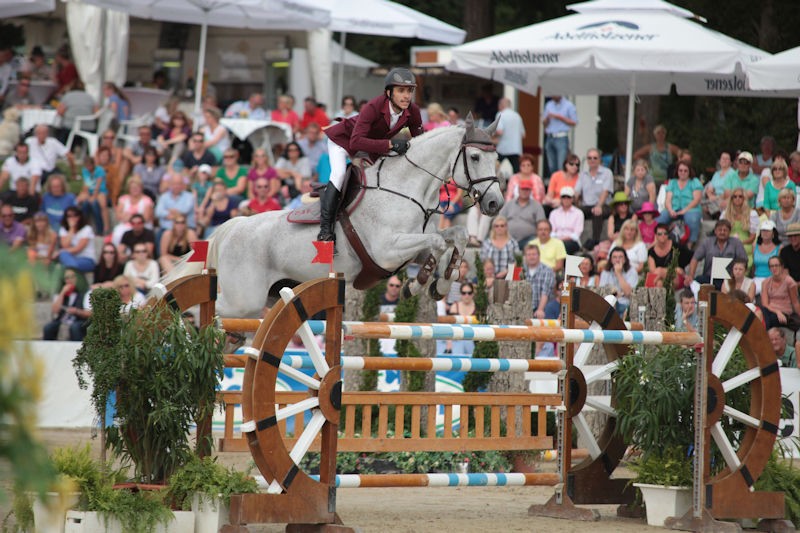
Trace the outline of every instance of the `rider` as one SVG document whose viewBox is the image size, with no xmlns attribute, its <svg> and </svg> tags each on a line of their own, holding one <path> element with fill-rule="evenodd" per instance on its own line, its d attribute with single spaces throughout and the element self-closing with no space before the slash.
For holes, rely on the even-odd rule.
<svg viewBox="0 0 800 533">
<path fill-rule="evenodd" d="M 320 230 L 317 241 L 335 241 L 335 223 L 341 191 L 344 182 L 347 157 L 361 151 L 367 152 L 373 160 L 392 151 L 402 155 L 408 148 L 408 141 L 404 139 L 391 139 L 405 127 L 409 128 L 412 138 L 423 133 L 422 121 L 419 108 L 413 101 L 416 84 L 414 73 L 405 68 L 392 68 L 386 76 L 384 93 L 376 97 L 363 106 L 357 116 L 345 119 L 338 123 L 327 128 L 325 132 L 328 138 L 328 150 L 331 169 L 330 180 L 321 197 L 321 211 Z"/>
</svg>

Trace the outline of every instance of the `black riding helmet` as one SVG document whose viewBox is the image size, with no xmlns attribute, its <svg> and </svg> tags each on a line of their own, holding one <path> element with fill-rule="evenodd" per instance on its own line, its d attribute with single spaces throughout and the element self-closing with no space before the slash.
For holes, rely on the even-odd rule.
<svg viewBox="0 0 800 533">
<path fill-rule="evenodd" d="M 388 90 L 395 86 L 400 86 L 415 87 L 417 86 L 414 74 L 408 68 L 392 68 L 387 74 L 385 78 L 385 90 Z"/>
</svg>

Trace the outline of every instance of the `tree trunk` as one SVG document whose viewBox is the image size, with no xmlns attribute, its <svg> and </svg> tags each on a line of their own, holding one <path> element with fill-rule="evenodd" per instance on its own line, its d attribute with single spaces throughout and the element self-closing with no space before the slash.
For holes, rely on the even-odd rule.
<svg viewBox="0 0 800 533">
<path fill-rule="evenodd" d="M 463 27 L 466 32 L 466 42 L 490 36 L 494 31 L 494 14 L 493 3 L 488 0 L 467 0 L 464 2 L 463 23 Z"/>
<path fill-rule="evenodd" d="M 357 321 L 361 319 L 362 307 L 365 292 L 347 286 L 345 297 L 345 307 L 343 316 L 345 321 Z M 359 339 L 345 340 L 342 343 L 342 348 L 344 355 L 352 356 L 361 355 L 366 355 L 367 348 L 366 341 Z M 356 370 L 346 370 L 344 373 L 344 390 L 349 391 L 356 391 L 361 390 L 363 372 Z M 377 320 L 378 316 L 373 318 Z"/>
<path fill-rule="evenodd" d="M 780 32 L 775 15 L 774 0 L 763 0 L 760 4 L 760 18 L 758 30 L 758 47 L 769 52 L 776 52 L 778 48 L 778 43 Z"/>
</svg>

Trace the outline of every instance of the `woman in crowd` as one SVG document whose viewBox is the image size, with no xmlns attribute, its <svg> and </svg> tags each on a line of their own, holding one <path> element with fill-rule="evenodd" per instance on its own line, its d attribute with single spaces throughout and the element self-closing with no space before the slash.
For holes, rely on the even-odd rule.
<svg viewBox="0 0 800 533">
<path fill-rule="evenodd" d="M 266 150 L 262 148 L 259 148 L 254 151 L 252 163 L 247 176 L 247 197 L 253 199 L 255 196 L 254 186 L 257 179 L 262 178 L 267 179 L 270 186 L 269 196 L 277 198 L 280 191 L 281 182 L 276 170 L 270 163 L 270 159 Z"/>
<path fill-rule="evenodd" d="M 142 161 L 134 166 L 133 171 L 133 176 L 138 178 L 141 181 L 144 193 L 154 202 L 159 198 L 161 184 L 167 171 L 166 167 L 160 164 L 158 153 L 154 147 L 147 147 L 143 153 Z"/>
<path fill-rule="evenodd" d="M 463 190 L 458 187 L 451 178 L 440 187 L 439 196 L 439 209 L 444 212 L 439 216 L 439 229 L 442 230 L 452 226 L 452 222 L 458 214 L 462 212 L 463 206 L 462 198 L 463 196 Z"/>
<path fill-rule="evenodd" d="M 586 288 L 595 287 L 599 287 L 600 285 L 599 281 L 600 275 L 596 272 L 594 260 L 590 254 L 585 254 L 578 266 L 582 276 L 576 279 L 576 286 Z"/>
<path fill-rule="evenodd" d="M 737 237 L 742 243 L 749 258 L 749 264 L 752 265 L 753 251 L 753 244 L 756 238 L 758 232 L 759 218 L 755 210 L 751 209 L 745 197 L 744 188 L 735 188 L 731 193 L 727 206 L 720 218 L 728 221 L 732 224 L 731 237 Z"/>
<path fill-rule="evenodd" d="M 120 197 L 115 210 L 115 214 L 118 224 L 115 228 L 112 237 L 112 242 L 119 244 L 123 234 L 132 228 L 130 220 L 133 215 L 139 214 L 144 218 L 145 226 L 149 229 L 153 229 L 154 215 L 154 204 L 152 199 L 148 196 L 144 194 L 144 189 L 141 179 L 136 176 L 132 176 L 128 181 L 127 185 L 128 193 Z"/>
<path fill-rule="evenodd" d="M 63 281 L 58 292 L 53 298 L 51 309 L 53 320 L 44 325 L 43 334 L 43 340 L 57 340 L 60 327 L 64 323 L 68 328 L 70 341 L 82 341 L 85 337 L 88 319 L 91 315 L 91 311 L 85 308 L 86 283 L 81 273 L 68 267 L 63 274 Z"/>
<path fill-rule="evenodd" d="M 494 280 L 497 279 L 495 266 L 494 262 L 491 258 L 482 259 L 482 268 L 484 275 L 484 283 L 487 293 L 491 302 L 491 298 Z"/>
<path fill-rule="evenodd" d="M 732 166 L 732 160 L 730 152 L 726 151 L 722 151 L 719 156 L 718 167 L 711 179 L 706 185 L 704 189 L 704 193 L 706 200 L 704 203 L 704 208 L 707 214 L 711 216 L 717 215 L 726 209 L 728 202 L 724 195 L 726 183 L 730 175 L 736 177 L 737 171 Z"/>
<path fill-rule="evenodd" d="M 204 108 L 203 115 L 205 122 L 201 130 L 205 139 L 204 143 L 204 147 L 214 155 L 218 164 L 222 162 L 222 157 L 226 150 L 230 149 L 231 143 L 227 129 L 221 125 L 220 120 L 222 115 L 220 110 L 216 107 Z"/>
<path fill-rule="evenodd" d="M 800 304 L 798 300 L 797 284 L 788 274 L 782 259 L 778 256 L 770 257 L 768 266 L 771 274 L 762 284 L 761 297 L 761 308 L 766 329 L 774 327 L 785 327 L 797 331 L 800 326 Z"/>
<path fill-rule="evenodd" d="M 295 142 L 291 142 L 286 145 L 285 150 L 275 165 L 275 169 L 283 183 L 282 193 L 285 203 L 300 194 L 303 178 L 309 178 L 313 175 L 309 160 L 304 154 L 299 144 Z"/>
<path fill-rule="evenodd" d="M 756 294 L 761 294 L 761 283 L 771 274 L 770 267 L 770 258 L 778 256 L 780 249 L 776 228 L 773 222 L 766 220 L 759 225 L 759 235 L 756 241 L 756 245 L 753 250 L 754 281 L 756 285 Z"/>
<path fill-rule="evenodd" d="M 668 224 L 659 223 L 656 228 L 654 244 L 648 252 L 648 272 L 652 279 L 652 285 L 656 287 L 663 287 L 663 282 L 666 277 L 668 268 L 672 262 L 674 254 L 679 254 L 678 265 L 675 274 L 675 281 L 674 285 L 676 289 L 683 287 L 683 278 L 685 274 L 685 269 L 691 260 L 691 252 L 685 247 L 678 245 L 676 246 L 670 237 Z"/>
<path fill-rule="evenodd" d="M 179 106 L 181 102 L 181 97 L 174 95 L 168 98 L 166 102 L 157 108 L 154 114 L 153 131 L 153 137 L 156 138 L 160 135 L 164 134 L 169 130 L 169 126 L 172 116 L 179 110 Z M 192 124 L 186 124 L 190 126 Z"/>
<path fill-rule="evenodd" d="M 34 265 L 41 265 L 45 267 L 50 267 L 57 242 L 57 233 L 50 227 L 48 218 L 46 214 L 42 212 L 37 212 L 33 217 L 33 222 L 28 230 L 27 237 L 27 255 L 29 264 Z"/>
<path fill-rule="evenodd" d="M 556 172 L 551 175 L 544 204 L 545 209 L 548 215 L 550 210 L 555 209 L 561 206 L 560 196 L 560 192 L 563 187 L 570 187 L 574 189 L 578 179 L 580 164 L 580 159 L 576 154 L 570 153 L 565 160 L 561 170 Z"/>
<path fill-rule="evenodd" d="M 131 106 L 128 98 L 121 89 L 111 82 L 105 82 L 103 86 L 103 92 L 108 106 L 112 112 L 115 118 L 118 123 L 123 121 L 130 120 L 131 116 Z"/>
<path fill-rule="evenodd" d="M 667 178 L 667 169 L 678 157 L 679 147 L 666 141 L 667 131 L 663 125 L 659 124 L 654 128 L 653 132 L 654 142 L 638 149 L 633 155 L 634 160 L 639 159 L 648 158 L 651 172 L 657 185 L 661 185 Z"/>
<path fill-rule="evenodd" d="M 646 246 L 642 240 L 636 220 L 630 219 L 623 223 L 618 236 L 613 243 L 611 247 L 611 251 L 620 248 L 625 251 L 629 259 L 631 266 L 638 274 L 642 271 L 648 256 L 648 251 Z"/>
<path fill-rule="evenodd" d="M 786 237 L 786 232 L 789 224 L 800 222 L 800 212 L 796 208 L 796 192 L 788 188 L 783 188 L 778 195 L 778 202 L 779 208 L 771 214 L 769 220 L 775 223 L 779 238 L 781 242 L 788 242 Z"/>
<path fill-rule="evenodd" d="M 612 242 L 619 238 L 622 225 L 627 221 L 633 219 L 633 212 L 631 208 L 631 200 L 625 192 L 621 191 L 614 192 L 611 204 L 611 213 L 607 220 L 607 230 L 608 240 Z"/>
<path fill-rule="evenodd" d="M 185 114 L 181 111 L 177 111 L 172 114 L 167 129 L 156 138 L 158 143 L 164 153 L 164 158 L 171 163 L 181 156 L 186 147 L 187 141 L 192 132 Z"/>
<path fill-rule="evenodd" d="M 197 179 L 191 185 L 191 192 L 195 201 L 195 219 L 198 224 L 202 224 L 201 220 L 204 212 L 210 202 L 213 183 L 211 176 L 212 172 L 212 166 L 205 164 L 198 166 Z"/>
<path fill-rule="evenodd" d="M 160 242 L 160 252 L 158 262 L 164 274 L 169 273 L 180 258 L 191 250 L 191 243 L 196 242 L 198 237 L 195 231 L 187 226 L 187 221 L 185 217 L 178 217 L 174 219 L 173 227 L 165 231 L 162 236 Z"/>
<path fill-rule="evenodd" d="M 656 203 L 656 189 L 654 180 L 649 171 L 649 167 L 647 163 L 644 159 L 639 159 L 634 162 L 633 174 L 626 183 L 624 191 L 631 200 L 630 210 L 633 212 L 639 211 L 645 202 Z"/>
<path fill-rule="evenodd" d="M 507 220 L 504 216 L 497 216 L 493 221 L 489 237 L 481 244 L 480 256 L 481 260 L 492 259 L 495 271 L 495 278 L 505 278 L 509 268 L 515 267 L 515 254 L 519 249 L 517 241 L 510 237 L 508 233 Z"/>
<path fill-rule="evenodd" d="M 238 215 L 238 204 L 228 196 L 225 184 L 221 179 L 216 178 L 212 186 L 210 201 L 204 211 L 201 224 L 205 227 L 204 238 L 208 239 L 218 227 L 225 222 Z"/>
<path fill-rule="evenodd" d="M 271 120 L 277 122 L 288 124 L 292 129 L 293 134 L 297 134 L 300 129 L 300 120 L 296 112 L 292 109 L 293 103 L 293 99 L 287 95 L 282 95 L 278 97 L 277 108 L 271 112 Z"/>
<path fill-rule="evenodd" d="M 92 272 L 95 266 L 95 259 L 94 232 L 83 216 L 82 212 L 75 205 L 66 209 L 59 233 L 60 251 L 56 252 L 60 264 L 65 268 L 70 268 L 82 272 Z"/>
<path fill-rule="evenodd" d="M 358 115 L 358 110 L 356 107 L 356 102 L 355 97 L 350 95 L 346 95 L 342 98 L 341 105 L 341 109 L 336 113 L 334 118 L 339 119 L 345 119 L 353 117 Z"/>
<path fill-rule="evenodd" d="M 668 224 L 681 218 L 690 230 L 689 242 L 691 248 L 697 240 L 700 232 L 700 224 L 702 215 L 700 204 L 702 197 L 703 186 L 698 178 L 690 176 L 691 170 L 690 165 L 683 161 L 679 161 L 676 166 L 677 179 L 670 180 L 666 190 L 665 209 L 659 216 L 659 222 Z"/>
<path fill-rule="evenodd" d="M 534 172 L 534 157 L 528 153 L 520 155 L 519 172 L 511 176 L 508 182 L 505 195 L 506 202 L 516 199 L 519 193 L 519 184 L 522 182 L 528 182 L 532 183 L 532 190 L 531 197 L 541 204 L 545 199 L 545 190 L 542 178 Z"/>
<path fill-rule="evenodd" d="M 55 232 L 59 229 L 67 208 L 76 205 L 76 198 L 74 194 L 67 191 L 66 180 L 62 174 L 51 174 L 47 180 L 44 189 L 45 192 L 42 199 L 41 210 L 47 215 L 50 226 Z"/>
<path fill-rule="evenodd" d="M 117 138 L 114 130 L 109 129 L 104 132 L 100 139 L 100 144 L 95 155 L 96 164 L 105 170 L 106 178 L 106 184 L 111 201 L 111 205 L 116 205 L 117 200 L 121 191 L 124 180 L 127 175 L 127 171 L 125 167 L 128 161 L 123 157 L 123 148 L 117 145 Z"/>
<path fill-rule="evenodd" d="M 738 290 L 746 295 L 746 303 L 753 303 L 755 299 L 756 286 L 753 279 L 746 275 L 748 266 L 748 262 L 743 260 L 734 260 L 732 267 L 732 278 L 722 285 L 722 293 L 729 293 Z"/>
<path fill-rule="evenodd" d="M 786 162 L 783 158 L 776 158 L 773 162 L 770 168 L 771 173 L 761 179 L 762 198 L 760 204 L 757 200 L 757 204 L 762 207 L 770 214 L 779 209 L 780 209 L 779 198 L 780 193 L 784 190 L 790 190 L 796 194 L 796 184 L 790 180 L 788 174 L 788 166 Z"/>
<path fill-rule="evenodd" d="M 424 131 L 430 131 L 437 128 L 450 126 L 451 125 L 445 112 L 441 105 L 435 102 L 429 104 L 427 108 L 428 121 L 423 124 Z"/>
<path fill-rule="evenodd" d="M 132 258 L 125 265 L 123 274 L 132 279 L 135 288 L 139 291 L 145 294 L 158 282 L 160 274 L 158 263 L 154 260 L 150 258 L 147 246 L 143 243 L 134 244 Z"/>
<path fill-rule="evenodd" d="M 91 288 L 104 287 L 110 287 L 116 277 L 122 274 L 124 270 L 124 264 L 120 262 L 115 246 L 111 243 L 105 243 L 102 248 L 100 259 L 94 270 L 94 282 Z"/>
<path fill-rule="evenodd" d="M 243 200 L 247 191 L 247 185 L 248 167 L 245 165 L 240 165 L 238 161 L 239 155 L 239 151 L 233 148 L 229 148 L 224 152 L 223 163 L 216 172 L 215 179 L 221 179 L 224 183 L 227 189 L 227 194 L 235 201 L 237 205 Z"/>
<path fill-rule="evenodd" d="M 144 305 L 146 302 L 145 296 L 140 292 L 134 289 L 135 281 L 128 276 L 124 275 L 118 275 L 113 279 L 112 286 L 118 291 L 122 304 L 121 313 L 129 313 L 134 308 L 138 308 Z"/>
<path fill-rule="evenodd" d="M 609 260 L 605 270 L 601 273 L 600 282 L 600 286 L 610 286 L 616 289 L 617 302 L 615 306 L 617 313 L 623 318 L 630 305 L 630 298 L 633 290 L 638 283 L 638 275 L 635 269 L 631 265 L 627 255 L 620 247 L 611 251 Z"/>
<path fill-rule="evenodd" d="M 460 299 L 452 304 L 449 309 L 449 314 L 463 316 L 471 316 L 475 314 L 476 306 L 474 299 L 475 286 L 470 282 L 466 281 L 460 284 Z"/>
</svg>

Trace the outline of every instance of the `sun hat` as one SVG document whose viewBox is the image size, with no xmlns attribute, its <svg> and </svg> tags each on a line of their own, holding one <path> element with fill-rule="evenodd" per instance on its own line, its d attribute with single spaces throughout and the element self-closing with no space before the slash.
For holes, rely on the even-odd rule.
<svg viewBox="0 0 800 533">
<path fill-rule="evenodd" d="M 631 199 L 628 196 L 624 191 L 619 191 L 614 194 L 611 204 L 613 206 L 620 203 L 631 203 Z"/>
<path fill-rule="evenodd" d="M 800 223 L 792 223 L 787 226 L 786 234 L 787 236 L 800 235 Z"/>
<path fill-rule="evenodd" d="M 574 191 L 573 187 L 567 186 L 560 188 L 560 196 L 563 197 L 574 197 Z"/>
<path fill-rule="evenodd" d="M 635 213 L 638 217 L 642 217 L 645 214 L 649 213 L 656 217 L 660 214 L 656 206 L 651 202 L 647 201 L 642 204 L 641 209 Z"/>
<path fill-rule="evenodd" d="M 738 154 L 737 160 L 739 159 L 743 159 L 748 160 L 751 164 L 753 161 L 753 156 L 750 152 L 746 151 L 743 151 Z"/>
</svg>

